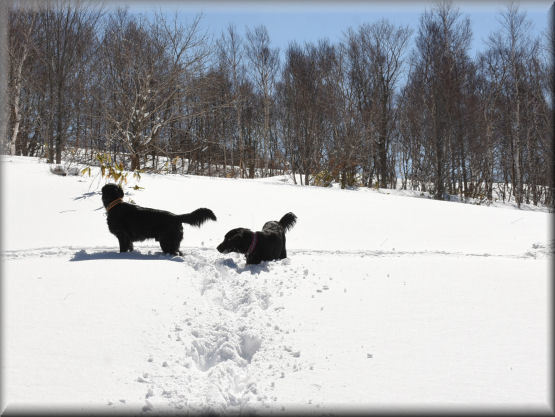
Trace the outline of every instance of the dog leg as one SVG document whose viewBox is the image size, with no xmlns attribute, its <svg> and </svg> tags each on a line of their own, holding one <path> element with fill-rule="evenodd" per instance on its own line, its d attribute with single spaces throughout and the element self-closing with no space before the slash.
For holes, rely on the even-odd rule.
<svg viewBox="0 0 555 417">
<path fill-rule="evenodd" d="M 164 253 L 175 255 L 182 255 L 179 249 L 180 243 L 183 237 L 181 225 L 180 224 L 178 230 L 169 230 L 162 233 L 158 236 L 159 243 Z"/>
<path fill-rule="evenodd" d="M 261 260 L 259 257 L 255 257 L 251 255 L 246 255 L 246 264 L 251 265 L 249 264 L 257 265 L 255 264 L 260 264 Z"/>
<path fill-rule="evenodd" d="M 125 252 L 134 250 L 133 249 L 133 244 L 129 238 L 123 235 L 118 235 L 117 237 L 119 242 L 120 250 L 120 252 Z"/>
<path fill-rule="evenodd" d="M 284 233 L 282 236 L 283 242 L 283 246 L 279 259 L 285 259 L 287 257 L 286 248 L 286 238 Z"/>
<path fill-rule="evenodd" d="M 163 252 L 167 254 L 176 255 L 181 255 L 183 254 L 179 251 L 179 247 L 178 245 L 176 246 L 174 241 L 162 240 L 161 238 L 160 243 L 160 245 Z"/>
</svg>

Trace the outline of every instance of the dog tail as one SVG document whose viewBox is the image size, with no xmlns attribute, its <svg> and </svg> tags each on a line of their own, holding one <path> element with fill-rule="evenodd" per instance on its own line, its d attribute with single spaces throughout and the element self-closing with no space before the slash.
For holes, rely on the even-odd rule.
<svg viewBox="0 0 555 417">
<path fill-rule="evenodd" d="M 286 214 L 279 220 L 280 225 L 284 228 L 284 231 L 288 231 L 290 229 L 295 225 L 297 218 L 292 212 L 290 212 Z"/>
<path fill-rule="evenodd" d="M 182 223 L 186 223 L 198 227 L 208 220 L 212 220 L 217 221 L 216 217 L 213 212 L 209 209 L 205 208 L 200 208 L 190 213 L 181 215 L 180 214 L 179 218 Z"/>
</svg>

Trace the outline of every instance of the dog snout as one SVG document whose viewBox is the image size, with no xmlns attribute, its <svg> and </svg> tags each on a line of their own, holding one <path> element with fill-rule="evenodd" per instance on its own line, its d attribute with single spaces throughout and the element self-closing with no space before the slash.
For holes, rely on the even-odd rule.
<svg viewBox="0 0 555 417">
<path fill-rule="evenodd" d="M 219 252 L 225 254 L 231 252 L 228 250 L 230 249 L 225 246 L 225 242 L 222 242 L 221 244 L 217 246 L 218 253 Z"/>
</svg>

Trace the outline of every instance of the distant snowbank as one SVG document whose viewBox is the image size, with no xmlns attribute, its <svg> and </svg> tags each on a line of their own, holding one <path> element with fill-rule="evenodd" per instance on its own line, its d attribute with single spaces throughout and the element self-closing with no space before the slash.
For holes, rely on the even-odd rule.
<svg viewBox="0 0 555 417">
<path fill-rule="evenodd" d="M 433 196 L 428 192 L 424 192 L 416 190 L 405 190 L 401 189 L 401 180 L 397 181 L 397 189 L 379 188 L 355 187 L 345 188 L 348 190 L 354 191 L 373 192 L 396 196 L 418 198 L 433 199 Z M 511 208 L 518 209 L 516 202 L 512 199 L 508 201 L 503 202 L 500 197 L 495 197 L 491 203 L 488 201 L 483 201 L 473 198 L 464 199 L 457 195 L 449 195 L 449 200 L 444 200 L 450 202 L 454 202 L 500 208 Z M 269 183 L 295 185 L 291 175 L 280 175 L 278 176 L 261 178 L 257 178 L 256 181 Z M 520 209 L 525 210 L 544 212 L 553 212 L 550 208 L 545 206 L 522 203 Z M 328 188 L 335 189 L 341 189 L 340 183 L 334 183 Z"/>
<path fill-rule="evenodd" d="M 500 208 L 510 208 L 519 209 L 512 195 L 504 202 L 501 193 L 502 184 L 493 184 L 493 201 L 491 202 L 486 199 L 468 198 L 464 198 L 459 195 L 446 195 L 446 201 Z M 402 185 L 401 179 L 397 179 L 397 189 L 393 189 L 358 187 L 348 187 L 347 190 L 360 191 L 368 191 L 406 197 L 433 199 L 432 195 L 428 191 L 408 190 L 401 189 Z M 165 157 L 157 156 L 157 175 L 174 175 L 183 176 L 192 174 L 185 174 L 188 168 L 188 159 L 179 159 L 176 163 L 177 173 L 171 173 L 170 164 L 170 160 Z M 75 162 L 63 162 L 67 170 L 74 172 L 77 168 L 82 169 L 88 165 L 79 162 L 85 160 L 85 151 L 79 149 L 77 150 L 66 151 L 67 156 Z M 253 180 L 268 183 L 296 185 L 291 173 L 287 174 L 270 177 L 264 177 L 257 171 Z M 553 209 L 547 206 L 529 204 L 522 202 L 520 209 L 525 210 L 545 212 L 553 212 Z M 155 166 L 150 158 L 144 168 L 153 170 Z M 327 188 L 336 189 L 341 189 L 340 183 L 333 183 Z M 233 168 L 238 179 L 239 167 L 234 167 L 228 166 L 229 171 Z M 12 158 L 20 158 L 33 159 L 44 163 L 44 159 L 35 158 L 19 157 L 16 156 Z M 0 155 L 0 161 L 13 157 L 6 155 Z M 214 166 L 213 168 L 219 170 L 223 170 L 223 166 Z M 203 176 L 209 176 L 209 170 L 207 170 Z M 124 160 L 130 160 L 124 154 Z M 218 179 L 223 177 L 214 176 Z"/>
</svg>

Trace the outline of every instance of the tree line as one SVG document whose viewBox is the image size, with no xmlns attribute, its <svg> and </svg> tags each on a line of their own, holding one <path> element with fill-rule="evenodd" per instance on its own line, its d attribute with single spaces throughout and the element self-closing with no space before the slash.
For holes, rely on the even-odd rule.
<svg viewBox="0 0 555 417">
<path fill-rule="evenodd" d="M 534 38 L 526 15 L 512 4 L 499 13 L 499 29 L 491 34 L 483 51 L 474 58 L 469 57 L 472 35 L 470 21 L 448 2 L 438 3 L 421 14 L 417 31 L 382 20 L 348 29 L 340 42 L 291 43 L 283 53 L 272 46 L 266 27 L 247 28 L 245 37 L 231 24 L 215 40 L 201 30 L 201 16 L 187 23 L 163 14 L 134 15 L 123 9 L 107 12 L 89 3 L 61 1 L 47 2 L 39 9 L 12 7 L 8 15 L 8 130 L 3 152 L 15 155 L 40 156 L 55 164 L 70 157 L 82 163 L 93 164 L 98 153 L 106 153 L 129 169 L 246 178 L 290 173 L 297 184 L 325 186 L 336 180 L 343 187 L 356 186 L 421 190 L 440 200 L 456 196 L 490 202 L 496 199 L 554 207 L 553 90 L 553 32 L 542 38 Z"/>
</svg>

